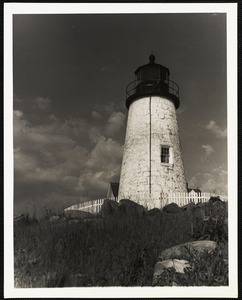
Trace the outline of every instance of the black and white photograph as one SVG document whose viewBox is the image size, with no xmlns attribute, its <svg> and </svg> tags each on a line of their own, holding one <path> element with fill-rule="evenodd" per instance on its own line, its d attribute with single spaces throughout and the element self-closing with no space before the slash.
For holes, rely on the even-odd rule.
<svg viewBox="0 0 242 300">
<path fill-rule="evenodd" d="M 5 93 L 5 151 L 10 159 L 4 161 L 9 179 L 5 186 L 5 240 L 8 232 L 5 248 L 5 259 L 8 266 L 5 277 L 6 296 L 15 298 L 52 296 L 85 297 L 160 297 L 182 295 L 189 296 L 189 288 L 197 288 L 191 296 L 220 297 L 237 296 L 237 242 L 236 238 L 237 206 L 237 143 L 236 117 L 237 113 L 236 27 L 237 3 L 199 4 L 117 4 L 5 4 Z"/>
</svg>

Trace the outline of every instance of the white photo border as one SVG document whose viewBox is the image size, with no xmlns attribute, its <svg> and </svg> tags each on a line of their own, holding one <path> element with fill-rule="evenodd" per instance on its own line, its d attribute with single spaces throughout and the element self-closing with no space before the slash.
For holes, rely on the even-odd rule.
<svg viewBox="0 0 242 300">
<path fill-rule="evenodd" d="M 4 298 L 11 298 L 93 298 L 166 298 L 175 297 L 182 298 L 186 297 L 223 298 L 238 298 L 238 278 L 237 207 L 238 192 L 237 179 L 237 164 L 238 160 L 237 153 L 237 39 L 237 3 L 131 3 L 11 3 L 4 3 L 4 10 L 4 155 L 4 251 Z M 228 194 L 229 208 L 228 212 L 229 228 L 229 286 L 225 287 L 137 287 L 128 288 L 124 287 L 86 288 L 14 288 L 13 225 L 13 188 L 14 184 L 13 171 L 13 120 L 12 116 L 13 110 L 13 57 L 12 53 L 13 35 L 13 14 L 78 14 L 106 13 L 111 14 L 117 13 L 121 14 L 140 13 L 226 13 L 227 19 L 227 94 L 228 136 Z"/>
</svg>

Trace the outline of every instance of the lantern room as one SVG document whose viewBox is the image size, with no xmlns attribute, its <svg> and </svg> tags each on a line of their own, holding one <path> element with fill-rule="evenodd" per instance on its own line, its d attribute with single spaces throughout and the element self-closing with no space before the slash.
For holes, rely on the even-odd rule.
<svg viewBox="0 0 242 300">
<path fill-rule="evenodd" d="M 174 102 L 175 107 L 178 108 L 179 106 L 179 88 L 177 84 L 169 79 L 170 74 L 169 69 L 155 62 L 155 55 L 150 55 L 148 64 L 138 67 L 135 72 L 135 80 L 128 85 L 126 91 L 126 105 L 128 109 L 132 102 L 141 98 L 149 96 L 161 96 L 165 97 Z"/>
</svg>

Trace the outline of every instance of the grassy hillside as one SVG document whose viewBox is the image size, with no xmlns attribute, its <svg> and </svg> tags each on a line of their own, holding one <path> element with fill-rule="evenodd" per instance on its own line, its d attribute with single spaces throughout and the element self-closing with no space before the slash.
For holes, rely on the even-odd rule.
<svg viewBox="0 0 242 300">
<path fill-rule="evenodd" d="M 54 222 L 42 219 L 38 222 L 26 216 L 21 222 L 15 222 L 14 233 L 15 281 L 15 287 L 46 287 L 79 286 L 151 286 L 152 282 L 154 267 L 162 250 L 178 244 L 199 239 L 209 239 L 219 241 L 219 248 L 213 253 L 204 253 L 199 258 L 191 252 L 192 264 L 193 268 L 184 274 L 178 274 L 172 269 L 168 269 L 157 285 L 171 285 L 174 280 L 181 285 L 228 285 L 227 247 L 227 230 L 224 221 L 226 215 L 211 216 L 205 223 L 190 212 L 185 210 L 179 213 L 167 213 L 156 210 L 152 213 L 144 213 L 141 217 L 129 215 L 111 215 L 107 218 L 98 217 L 94 219 L 80 220 L 68 220 L 61 218 Z"/>
</svg>

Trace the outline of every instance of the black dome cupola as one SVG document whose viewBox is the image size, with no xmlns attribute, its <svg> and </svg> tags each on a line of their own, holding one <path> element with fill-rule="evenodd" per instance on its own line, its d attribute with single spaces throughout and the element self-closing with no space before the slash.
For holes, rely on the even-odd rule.
<svg viewBox="0 0 242 300">
<path fill-rule="evenodd" d="M 165 97 L 173 102 L 176 108 L 180 107 L 179 106 L 179 88 L 177 84 L 169 79 L 170 74 L 169 69 L 155 62 L 155 57 L 152 53 L 149 57 L 149 63 L 145 65 L 141 66 L 136 69 L 135 74 L 136 79 L 127 86 L 126 93 L 126 105 L 129 109 L 130 104 L 134 101 L 144 97 L 151 96 L 161 96 Z"/>
</svg>

